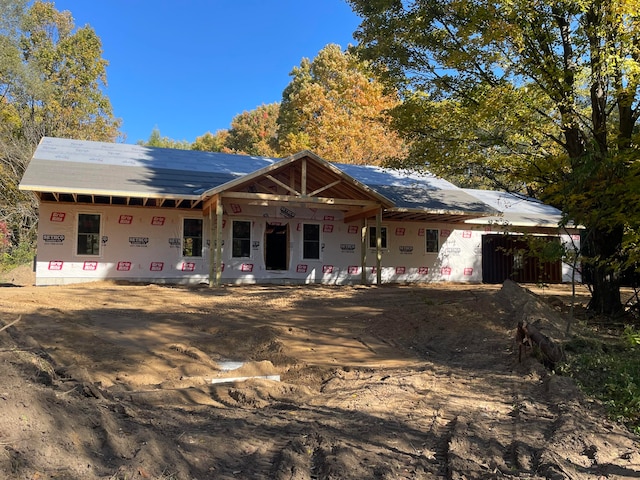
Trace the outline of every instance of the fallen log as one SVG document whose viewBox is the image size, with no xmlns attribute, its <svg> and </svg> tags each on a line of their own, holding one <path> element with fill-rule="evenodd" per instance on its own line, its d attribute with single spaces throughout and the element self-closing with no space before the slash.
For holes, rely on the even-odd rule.
<svg viewBox="0 0 640 480">
<path fill-rule="evenodd" d="M 520 344 L 519 361 L 521 357 L 522 346 L 529 345 L 540 353 L 542 362 L 546 366 L 550 368 L 554 368 L 556 363 L 564 359 L 564 352 L 561 347 L 557 345 L 548 337 L 540 332 L 534 325 L 524 322 L 519 322 L 517 329 L 516 338 L 520 340 Z"/>
</svg>

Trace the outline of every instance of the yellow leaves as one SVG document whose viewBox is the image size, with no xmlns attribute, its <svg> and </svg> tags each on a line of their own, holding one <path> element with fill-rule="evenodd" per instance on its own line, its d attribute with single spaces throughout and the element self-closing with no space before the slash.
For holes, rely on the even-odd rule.
<svg viewBox="0 0 640 480">
<path fill-rule="evenodd" d="M 342 52 L 338 45 L 327 45 L 312 62 L 302 65 L 293 71 L 293 79 L 284 93 L 279 122 L 279 142 L 281 153 L 286 154 L 308 148 L 328 160 L 342 163 L 379 164 L 387 157 L 401 155 L 404 146 L 398 136 L 392 132 L 384 120 L 384 112 L 398 104 L 397 97 L 385 94 L 383 86 L 367 68 L 365 63 L 359 61 L 348 52 Z"/>
</svg>

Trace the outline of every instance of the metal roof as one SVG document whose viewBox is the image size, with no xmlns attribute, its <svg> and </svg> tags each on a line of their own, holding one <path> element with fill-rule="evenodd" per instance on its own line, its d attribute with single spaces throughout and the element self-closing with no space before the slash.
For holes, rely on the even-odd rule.
<svg viewBox="0 0 640 480">
<path fill-rule="evenodd" d="M 129 196 L 159 198 L 199 199 L 206 190 L 244 176 L 254 171 L 275 163 L 277 159 L 218 153 L 148 147 L 124 144 L 73 140 L 45 137 L 38 146 L 20 184 L 20 189 L 33 191 L 104 196 Z"/>
<path fill-rule="evenodd" d="M 470 189 L 463 190 L 501 213 L 501 214 L 466 220 L 466 223 L 475 224 L 496 224 L 508 226 L 525 227 L 557 228 L 562 219 L 562 212 L 558 209 L 530 197 L 501 191 Z"/>
</svg>

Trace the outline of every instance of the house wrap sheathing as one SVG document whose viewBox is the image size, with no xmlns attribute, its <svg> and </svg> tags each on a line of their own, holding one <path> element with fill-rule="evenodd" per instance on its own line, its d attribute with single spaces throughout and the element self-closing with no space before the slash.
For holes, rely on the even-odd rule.
<svg viewBox="0 0 640 480">
<path fill-rule="evenodd" d="M 462 189 L 433 175 L 371 166 L 333 164 L 306 150 L 284 159 L 169 149 L 43 137 L 21 181 L 20 190 L 33 191 L 40 198 L 36 268 L 36 285 L 66 284 L 108 279 L 144 282 L 218 285 L 222 283 L 325 283 L 329 284 L 450 281 L 461 282 L 483 282 L 483 269 L 495 273 L 493 264 L 483 264 L 483 258 L 507 258 L 509 251 L 497 256 L 490 240 L 506 233 L 545 236 L 569 245 L 579 242 L 578 229 L 559 230 L 560 211 L 536 201 L 503 192 Z M 555 273 L 544 281 L 570 281 L 571 266 L 558 262 Z M 517 255 L 506 264 L 504 276 L 524 267 Z"/>
</svg>

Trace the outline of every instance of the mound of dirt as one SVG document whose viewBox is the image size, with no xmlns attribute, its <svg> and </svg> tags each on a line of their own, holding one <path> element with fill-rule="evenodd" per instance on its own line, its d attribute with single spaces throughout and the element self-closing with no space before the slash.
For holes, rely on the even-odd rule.
<svg viewBox="0 0 640 480">
<path fill-rule="evenodd" d="M 0 408 L 0 477 L 12 479 L 104 480 L 159 479 L 415 479 L 438 478 L 619 479 L 640 477 L 639 439 L 605 416 L 600 405 L 583 397 L 570 379 L 553 375 L 529 352 L 519 361 L 514 336 L 516 323 L 526 319 L 559 344 L 563 339 L 568 287 L 535 293 L 536 287 L 440 284 L 416 286 L 352 287 L 308 286 L 250 286 L 209 289 L 145 285 L 118 285 L 105 282 L 73 286 L 0 288 L 0 328 L 21 316 L 20 321 L 0 332 Z M 587 292 L 581 290 L 578 301 L 587 303 Z"/>
</svg>

